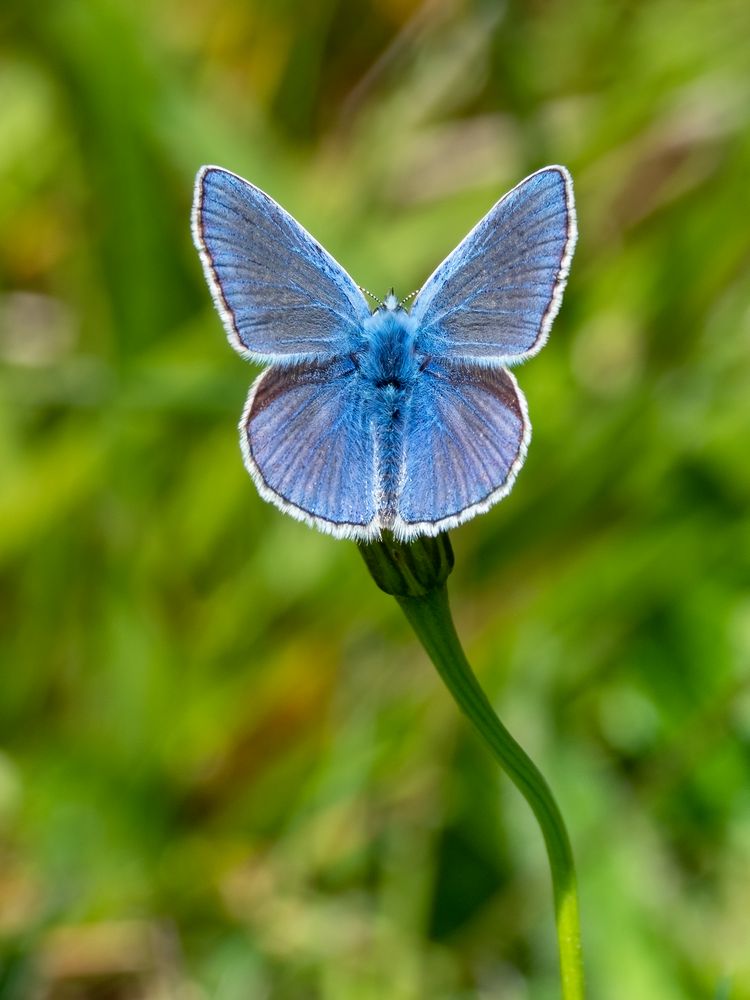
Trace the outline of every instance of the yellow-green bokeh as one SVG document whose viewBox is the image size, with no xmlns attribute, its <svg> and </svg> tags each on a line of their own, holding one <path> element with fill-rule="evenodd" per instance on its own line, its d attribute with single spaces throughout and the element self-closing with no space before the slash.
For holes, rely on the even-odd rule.
<svg viewBox="0 0 750 1000">
<path fill-rule="evenodd" d="M 559 797 L 577 853 L 591 996 L 600 1000 L 750 998 L 750 442 L 750 7 L 735 0 L 485 2 L 465 0 L 134 2 L 123 0 L 9 0 L 0 14 L 0 928 L 0 1000 L 310 1000 L 549 1000 L 558 994 L 551 900 L 543 845 L 528 811 L 459 716 L 391 600 L 375 589 L 353 545 L 316 534 L 260 501 L 241 463 L 235 427 L 254 371 L 229 350 L 188 233 L 193 175 L 213 161 L 251 179 L 288 208 L 368 289 L 409 294 L 506 189 L 546 162 L 566 163 L 575 178 L 581 235 L 563 308 L 545 351 L 517 373 L 528 398 L 535 436 L 512 496 L 454 534 L 453 608 L 471 660 L 506 723 L 539 763 Z"/>
</svg>

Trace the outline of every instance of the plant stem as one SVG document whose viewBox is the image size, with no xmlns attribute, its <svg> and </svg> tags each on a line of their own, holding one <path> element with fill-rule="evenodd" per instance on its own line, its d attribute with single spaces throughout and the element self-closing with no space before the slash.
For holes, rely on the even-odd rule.
<svg viewBox="0 0 750 1000">
<path fill-rule="evenodd" d="M 500 721 L 475 676 L 466 658 L 457 635 L 450 610 L 446 586 L 442 585 L 417 596 L 394 595 L 426 651 L 459 707 L 480 733 L 505 771 L 529 804 L 542 830 L 550 865 L 554 897 L 563 1000 L 583 1000 L 584 984 L 576 875 L 570 842 L 561 813 L 544 778 L 533 762 Z"/>
</svg>

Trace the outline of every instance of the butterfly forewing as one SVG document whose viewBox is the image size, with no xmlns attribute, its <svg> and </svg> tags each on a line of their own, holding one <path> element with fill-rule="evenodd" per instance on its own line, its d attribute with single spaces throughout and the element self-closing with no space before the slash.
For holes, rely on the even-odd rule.
<svg viewBox="0 0 750 1000">
<path fill-rule="evenodd" d="M 327 532 L 344 537 L 363 537 L 376 532 L 374 445 L 368 410 L 362 401 L 362 387 L 349 360 L 336 359 L 325 363 L 310 362 L 281 367 L 271 367 L 257 379 L 250 393 L 240 428 L 245 462 L 263 496 L 287 512 Z"/>
<path fill-rule="evenodd" d="M 560 302 L 577 234 L 571 177 L 565 168 L 554 166 L 536 172 L 503 197 L 435 271 L 418 295 L 411 313 L 419 325 L 425 350 L 454 361 L 463 360 L 498 366 L 519 361 L 537 352 L 545 342 Z"/>
<path fill-rule="evenodd" d="M 507 494 L 524 459 L 530 433 L 525 400 L 512 375 L 506 369 L 433 363 L 426 368 L 412 396 L 405 422 L 403 440 L 404 474 L 398 504 L 398 518 L 394 530 L 402 537 L 436 533 L 461 523 L 487 508 Z"/>
<path fill-rule="evenodd" d="M 193 233 L 215 301 L 233 347 L 256 360 L 287 363 L 306 358 L 324 358 L 349 351 L 361 338 L 362 324 L 370 313 L 364 297 L 345 271 L 318 242 L 268 195 L 233 173 L 216 167 L 204 167 L 197 176 L 193 212 Z"/>
</svg>

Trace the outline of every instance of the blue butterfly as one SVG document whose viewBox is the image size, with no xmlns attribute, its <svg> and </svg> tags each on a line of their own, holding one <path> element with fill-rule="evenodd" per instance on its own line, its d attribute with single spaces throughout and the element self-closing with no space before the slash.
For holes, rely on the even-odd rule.
<svg viewBox="0 0 750 1000">
<path fill-rule="evenodd" d="M 525 398 L 507 367 L 535 355 L 545 343 L 560 303 L 577 235 L 572 181 L 566 168 L 552 165 L 532 174 L 505 195 L 429 277 L 408 312 L 391 293 L 373 313 L 355 282 L 313 237 L 267 194 L 233 173 L 207 165 L 197 175 L 192 221 L 193 234 L 212 294 L 233 348 L 250 360 L 270 365 L 252 385 L 240 424 L 243 459 L 261 495 L 287 513 L 335 536 L 367 540 L 387 530 L 404 540 L 445 531 L 481 513 L 508 494 L 525 457 L 531 431 Z"/>
</svg>

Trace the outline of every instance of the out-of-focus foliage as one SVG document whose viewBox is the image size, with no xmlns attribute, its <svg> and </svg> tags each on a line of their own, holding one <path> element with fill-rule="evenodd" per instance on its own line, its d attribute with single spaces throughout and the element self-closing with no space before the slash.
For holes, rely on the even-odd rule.
<svg viewBox="0 0 750 1000">
<path fill-rule="evenodd" d="M 10 0 L 0 14 L 0 658 L 0 997 L 4 1000 L 255 1000 L 469 1000 L 548 1000 L 558 992 L 551 901 L 542 842 L 525 806 L 463 723 L 396 609 L 370 581 L 353 545 L 320 536 L 261 502 L 242 466 L 234 428 L 253 372 L 227 348 L 188 236 L 194 170 L 213 161 L 252 179 L 289 208 L 367 288 L 410 293 L 505 189 L 548 161 L 568 164 L 575 178 L 581 235 L 564 307 L 545 351 L 519 373 L 536 429 L 528 460 L 510 499 L 454 534 L 453 605 L 471 658 L 505 721 L 539 762 L 559 795 L 578 855 L 591 996 L 607 1000 L 750 997 L 750 127 L 750 5 L 732 0 L 486 2 L 453 0 L 130 2 L 123 0 Z"/>
</svg>

